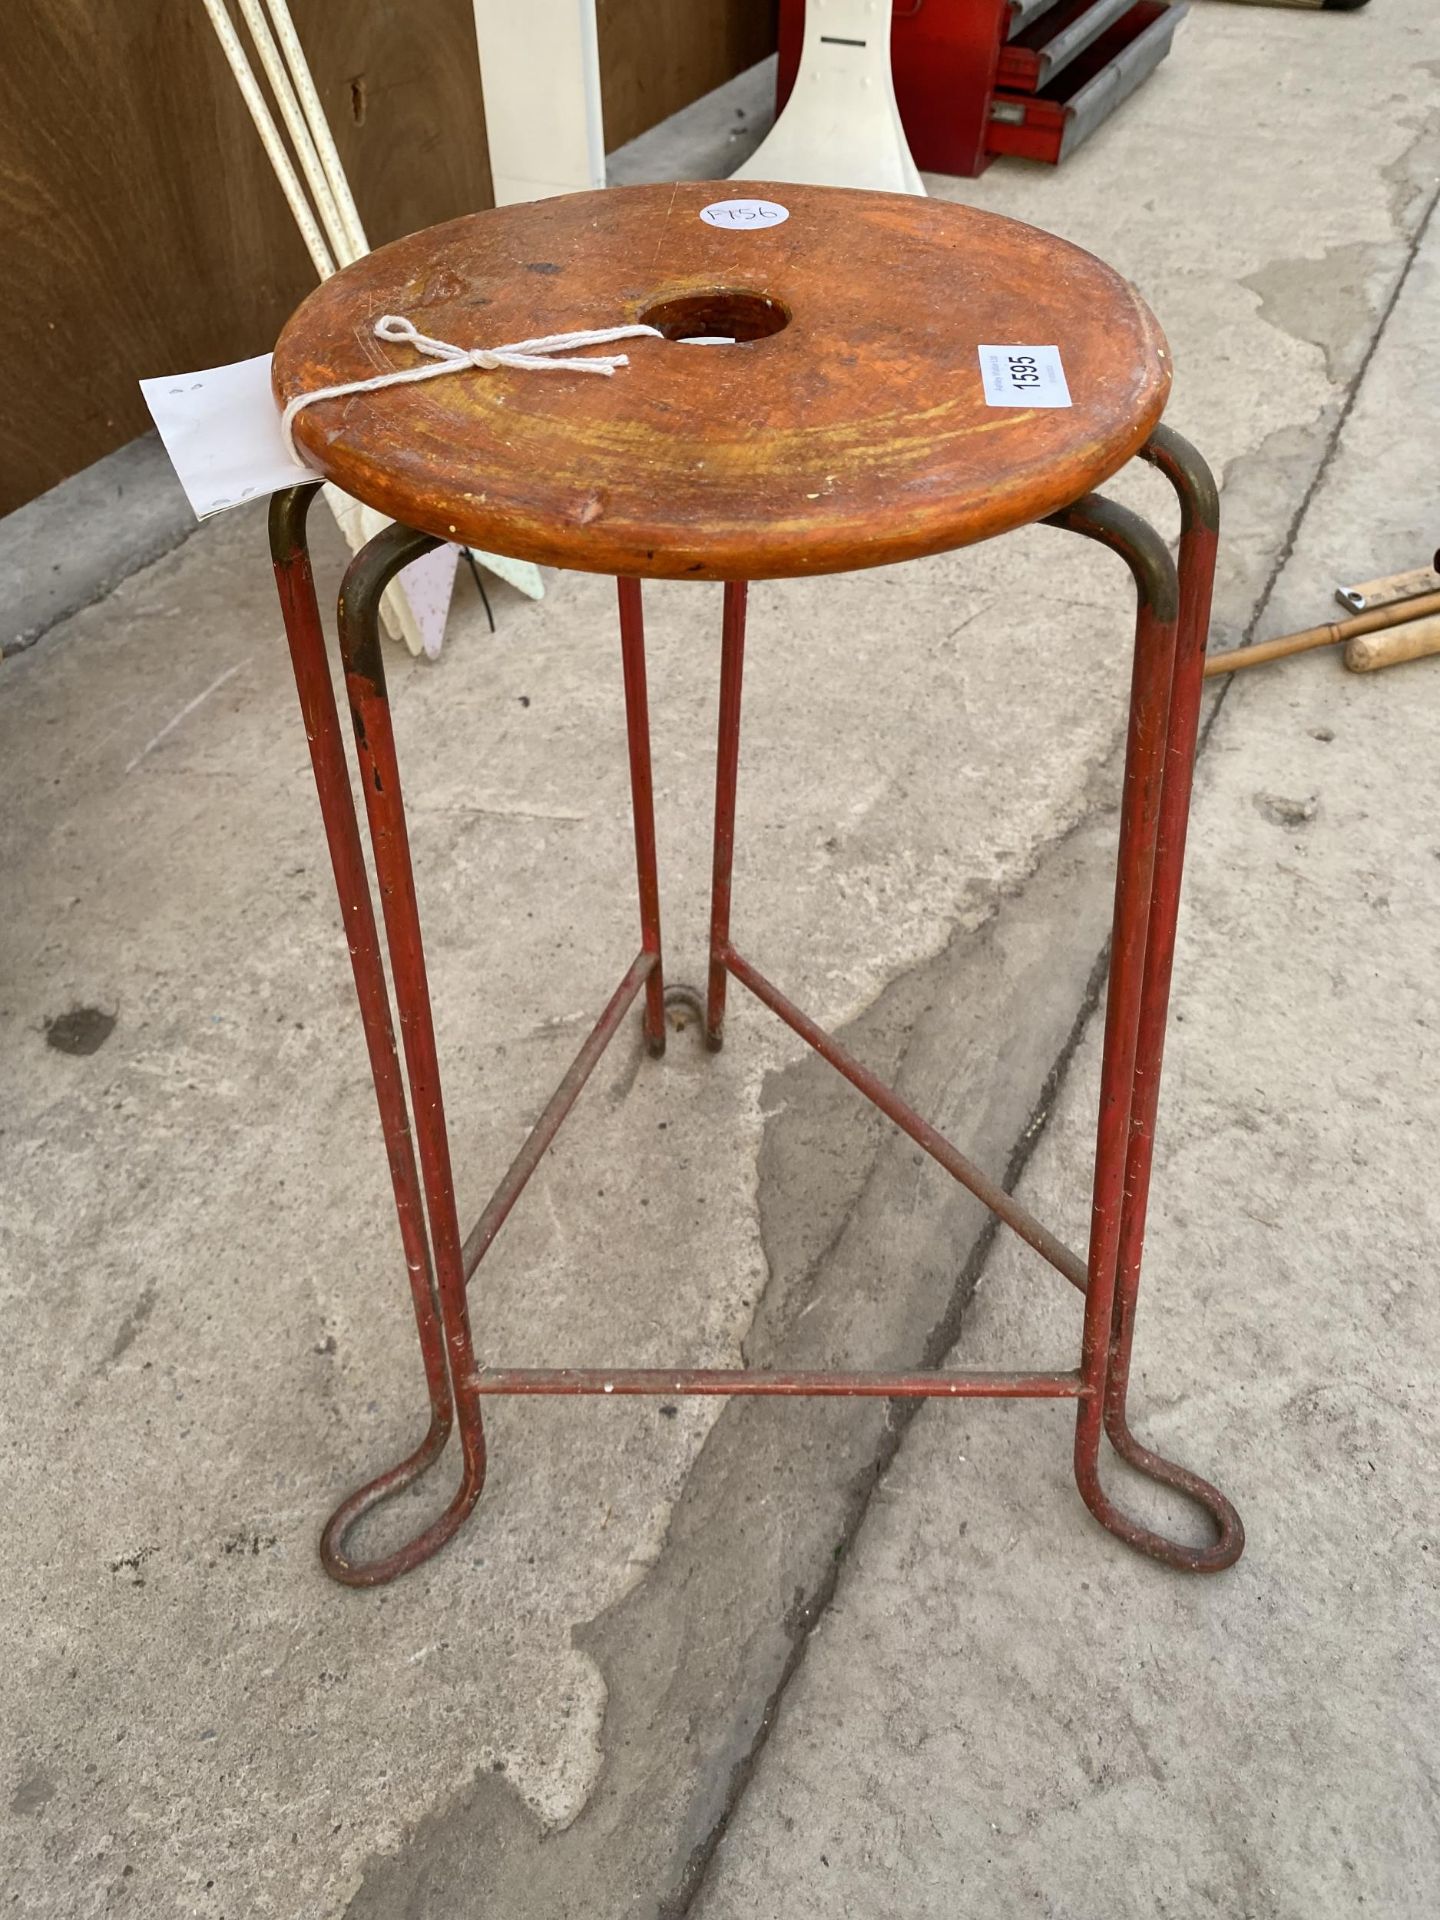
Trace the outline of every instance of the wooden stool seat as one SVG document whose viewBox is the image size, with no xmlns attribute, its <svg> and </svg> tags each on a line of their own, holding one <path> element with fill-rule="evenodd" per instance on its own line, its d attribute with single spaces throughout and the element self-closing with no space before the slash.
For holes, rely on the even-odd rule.
<svg viewBox="0 0 1440 1920">
<path fill-rule="evenodd" d="M 1111 476 L 1142 447 L 1161 418 L 1170 383 L 1170 358 L 1158 324 L 1130 285 L 1089 253 L 1020 223 L 938 200 L 746 181 L 635 187 L 522 204 L 471 215 L 380 248 L 325 283 L 292 316 L 274 355 L 278 399 L 419 363 L 415 350 L 373 336 L 380 315 L 403 314 L 423 333 L 468 349 L 646 320 L 666 334 L 588 352 L 628 352 L 630 363 L 608 379 L 574 372 L 468 368 L 427 382 L 319 402 L 297 415 L 294 440 L 315 472 L 411 528 L 539 563 L 615 575 L 733 580 L 813 574 L 893 562 L 973 543 L 1056 512 Z M 977 350 L 981 345 L 1058 346 L 1073 405 L 1046 409 L 988 405 Z M 787 208 L 782 224 L 734 228 L 708 224 L 701 210 L 744 193 Z M 734 335 L 735 346 L 681 344 L 693 335 Z"/>
</svg>

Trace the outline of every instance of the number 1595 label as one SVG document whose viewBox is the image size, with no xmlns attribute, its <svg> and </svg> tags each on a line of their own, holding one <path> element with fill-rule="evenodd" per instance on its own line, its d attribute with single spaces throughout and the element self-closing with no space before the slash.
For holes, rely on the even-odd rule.
<svg viewBox="0 0 1440 1920">
<path fill-rule="evenodd" d="M 1057 345 L 980 345 L 978 349 L 986 404 L 993 406 L 1048 408 L 1070 408 L 1072 403 Z"/>
</svg>

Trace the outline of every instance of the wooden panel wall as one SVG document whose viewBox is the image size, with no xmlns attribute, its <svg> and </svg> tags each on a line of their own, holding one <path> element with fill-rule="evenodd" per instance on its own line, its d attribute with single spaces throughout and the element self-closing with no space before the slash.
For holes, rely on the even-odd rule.
<svg viewBox="0 0 1440 1920">
<path fill-rule="evenodd" d="M 0 225 L 10 322 L 0 337 L 0 511 L 11 510 L 149 427 L 136 384 L 140 377 L 213 365 L 268 351 L 285 317 L 315 282 L 312 268 L 198 0 L 0 0 Z M 290 0 L 371 244 L 492 203 L 471 0 Z M 607 146 L 618 146 L 773 50 L 777 0 L 597 0 Z"/>
<path fill-rule="evenodd" d="M 773 52 L 777 43 L 778 0 L 596 0 L 606 146 L 611 151 Z"/>
<path fill-rule="evenodd" d="M 0 511 L 20 504 L 144 430 L 150 424 L 135 384 L 139 377 L 223 363 L 265 351 L 315 275 L 198 0 L 4 0 L 0 5 L 0 244 L 5 259 L 9 324 L 0 335 Z M 408 0 L 293 0 L 292 9 L 372 244 L 492 202 L 470 0 L 423 0 L 426 33 L 417 36 Z"/>
</svg>

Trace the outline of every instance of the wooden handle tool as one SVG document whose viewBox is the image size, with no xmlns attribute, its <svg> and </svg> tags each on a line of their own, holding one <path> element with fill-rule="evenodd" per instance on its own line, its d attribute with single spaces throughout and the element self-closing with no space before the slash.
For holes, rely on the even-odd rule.
<svg viewBox="0 0 1440 1920">
<path fill-rule="evenodd" d="M 1384 667 L 1440 653 L 1440 614 L 1433 614 L 1425 618 L 1413 619 L 1388 629 L 1350 639 L 1345 646 L 1344 665 L 1353 672 L 1369 672 Z"/>
<path fill-rule="evenodd" d="M 1432 565 L 1349 586 L 1337 586 L 1336 599 L 1352 614 L 1357 614 L 1440 591 L 1440 572 Z"/>
<path fill-rule="evenodd" d="M 1244 648 L 1211 656 L 1206 660 L 1205 677 L 1212 677 L 1325 646 L 1346 642 L 1354 644 L 1362 637 L 1391 630 L 1402 632 L 1409 627 L 1426 628 L 1427 634 L 1414 651 L 1386 651 L 1363 668 L 1347 657 L 1346 663 L 1358 671 L 1366 671 L 1404 659 L 1412 659 L 1440 649 L 1429 632 L 1435 624 L 1429 616 L 1440 615 L 1440 591 L 1338 621 L 1317 626 Z"/>
</svg>

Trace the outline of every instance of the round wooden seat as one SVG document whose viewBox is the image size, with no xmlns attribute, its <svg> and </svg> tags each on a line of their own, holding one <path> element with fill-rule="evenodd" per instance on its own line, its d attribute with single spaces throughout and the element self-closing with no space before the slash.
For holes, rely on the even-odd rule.
<svg viewBox="0 0 1440 1920">
<path fill-rule="evenodd" d="M 1170 358 L 1158 324 L 1131 286 L 1092 255 L 1029 226 L 940 200 L 744 181 L 635 187 L 547 200 L 478 213 L 408 237 L 367 256 L 321 286 L 287 323 L 273 358 L 278 400 L 419 362 L 415 350 L 373 336 L 380 315 L 404 315 L 423 333 L 466 349 L 646 320 L 666 334 L 587 352 L 629 352 L 611 379 L 574 372 L 468 368 L 427 382 L 318 402 L 296 416 L 295 441 L 316 473 L 408 526 L 552 566 L 634 576 L 745 579 L 820 573 L 886 563 L 968 544 L 1046 516 L 1108 478 L 1143 445 L 1162 414 L 1170 382 Z M 1046 409 L 987 404 L 978 347 L 1058 346 L 1073 405 Z M 781 224 L 727 227 L 702 220 L 702 209 L 739 198 L 773 201 L 789 211 Z M 695 335 L 734 335 L 736 345 L 691 344 Z"/>
</svg>

